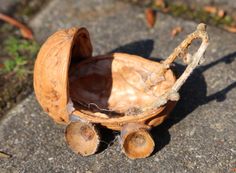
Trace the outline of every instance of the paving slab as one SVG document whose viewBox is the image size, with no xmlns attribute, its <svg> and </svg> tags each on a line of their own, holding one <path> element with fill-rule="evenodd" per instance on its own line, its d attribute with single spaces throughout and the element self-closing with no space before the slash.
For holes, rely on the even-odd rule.
<svg viewBox="0 0 236 173">
<path fill-rule="evenodd" d="M 0 150 L 13 155 L 8 159 L 0 159 L 0 172 L 88 172 L 182 172 L 220 172 L 233 172 L 236 167 L 236 103 L 236 36 L 213 27 L 208 27 L 210 38 L 210 44 L 205 56 L 206 62 L 194 72 L 181 89 L 181 99 L 169 118 L 165 123 L 151 131 L 156 143 L 156 149 L 150 157 L 145 159 L 131 160 L 125 157 L 120 148 L 118 136 L 112 140 L 112 135 L 119 136 L 117 132 L 107 132 L 105 138 L 111 138 L 102 142 L 110 144 L 107 148 L 94 155 L 87 157 L 82 157 L 72 152 L 66 145 L 64 139 L 64 126 L 55 124 L 42 110 L 35 99 L 34 93 L 7 114 L 0 122 Z M 30 22 L 38 39 L 42 42 L 52 33 L 59 29 L 74 26 L 85 26 L 90 32 L 94 50 L 94 55 L 110 52 L 125 52 L 142 56 L 148 58 L 158 59 L 167 57 L 172 51 L 185 37 L 189 33 L 195 30 L 197 24 L 193 22 L 175 18 L 166 15 L 158 14 L 155 26 L 151 30 L 146 27 L 142 8 L 132 6 L 119 1 L 103 0 L 80 1 L 74 0 L 61 1 L 54 0 Z M 172 28 L 182 26 L 184 31 L 174 38 L 170 35 Z M 175 64 L 176 73 L 180 74 L 184 67 L 180 62 Z M 196 42 L 193 49 L 200 43 Z"/>
<path fill-rule="evenodd" d="M 7 0 L 9 1 L 4 0 L 0 0 L 0 11 L 3 12 L 7 12 L 13 7 L 14 7 L 15 4 L 19 2 L 19 0 Z"/>
</svg>

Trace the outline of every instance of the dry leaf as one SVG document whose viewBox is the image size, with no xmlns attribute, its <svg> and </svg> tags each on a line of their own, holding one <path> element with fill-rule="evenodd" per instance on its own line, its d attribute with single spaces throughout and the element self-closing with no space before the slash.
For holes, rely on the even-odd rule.
<svg viewBox="0 0 236 173">
<path fill-rule="evenodd" d="M 156 6 L 160 7 L 165 8 L 166 5 L 165 0 L 156 0 L 155 3 Z"/>
<path fill-rule="evenodd" d="M 222 18 L 224 17 L 226 13 L 225 12 L 224 10 L 220 9 L 219 9 L 217 13 L 218 16 Z"/>
<path fill-rule="evenodd" d="M 173 28 L 171 32 L 172 37 L 174 37 L 179 34 L 179 33 L 183 31 L 183 28 L 180 26 L 176 26 L 178 27 Z"/>
<path fill-rule="evenodd" d="M 236 15 L 235 15 L 233 16 L 232 16 L 235 21 L 236 19 Z"/>
<path fill-rule="evenodd" d="M 0 151 L 0 158 L 10 158 L 12 156 L 10 155 Z"/>
<path fill-rule="evenodd" d="M 236 33 L 236 26 L 224 26 L 224 30 L 225 29 L 230 32 L 235 33 Z"/>
<path fill-rule="evenodd" d="M 205 6 L 204 8 L 204 12 L 205 10 L 206 12 L 214 14 L 217 13 L 218 9 L 216 7 L 212 6 Z"/>
<path fill-rule="evenodd" d="M 148 27 L 152 28 L 154 26 L 155 22 L 155 12 L 152 10 L 154 9 L 148 8 L 145 10 L 145 15 Z"/>
<path fill-rule="evenodd" d="M 163 8 L 162 11 L 163 13 L 167 13 L 171 10 L 167 7 L 165 8 Z"/>
<path fill-rule="evenodd" d="M 33 34 L 31 30 L 23 24 L 19 22 L 15 19 L 2 13 L 0 13 L 0 20 L 2 20 L 14 26 L 19 28 L 23 37 L 27 39 L 33 39 Z"/>
</svg>

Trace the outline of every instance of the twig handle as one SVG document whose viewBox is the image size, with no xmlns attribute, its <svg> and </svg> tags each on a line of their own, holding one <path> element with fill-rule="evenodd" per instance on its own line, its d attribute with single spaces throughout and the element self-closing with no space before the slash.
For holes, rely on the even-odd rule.
<svg viewBox="0 0 236 173">
<path fill-rule="evenodd" d="M 201 38 L 202 42 L 199 48 L 195 54 L 191 57 L 191 61 L 190 62 L 181 76 L 180 76 L 172 87 L 172 92 L 177 92 L 189 76 L 196 67 L 200 64 L 203 59 L 202 58 L 206 49 L 208 45 L 209 40 L 208 35 L 206 31 L 206 25 L 202 23 L 197 26 L 197 30 L 194 32 L 188 35 L 187 37 L 174 51 L 163 63 L 165 66 L 169 66 L 181 53 L 185 53 L 190 45 L 193 41 L 193 40 Z"/>
<path fill-rule="evenodd" d="M 178 101 L 179 99 L 179 95 L 178 91 L 180 88 L 184 83 L 192 72 L 200 63 L 202 59 L 204 53 L 208 45 L 208 41 L 209 41 L 207 32 L 206 31 L 206 25 L 202 23 L 197 26 L 197 30 L 187 36 L 187 37 L 173 52 L 166 60 L 162 62 L 164 69 L 168 69 L 171 63 L 182 53 L 186 53 L 189 46 L 193 41 L 193 40 L 201 38 L 202 42 L 197 52 L 192 55 L 191 60 L 183 73 L 177 80 L 169 91 L 159 97 L 158 98 L 155 102 L 145 109 L 144 111 L 147 110 L 163 106 L 165 104 L 169 101 L 168 100 L 174 101 Z"/>
</svg>

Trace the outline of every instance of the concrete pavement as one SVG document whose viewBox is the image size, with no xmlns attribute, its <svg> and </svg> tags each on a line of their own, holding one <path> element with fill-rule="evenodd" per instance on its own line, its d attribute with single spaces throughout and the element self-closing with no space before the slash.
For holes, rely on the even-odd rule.
<svg viewBox="0 0 236 173">
<path fill-rule="evenodd" d="M 106 138 L 111 138 L 108 142 L 111 146 L 95 155 L 88 157 L 82 157 L 73 153 L 66 145 L 64 141 L 64 126 L 54 124 L 50 118 L 40 108 L 33 94 L 10 111 L 0 122 L 0 149 L 12 155 L 10 159 L 0 159 L 0 172 L 103 172 L 205 172 L 232 172 L 236 167 L 236 103 L 236 35 L 209 26 L 207 30 L 210 36 L 210 45 L 205 56 L 207 61 L 193 73 L 181 90 L 181 100 L 177 105 L 169 120 L 151 131 L 156 143 L 156 149 L 151 157 L 132 161 L 125 157 L 121 152 L 118 139 L 112 136 L 118 133 L 106 132 Z M 174 18 L 167 15 L 158 14 L 156 23 L 153 29 L 148 29 L 145 24 L 143 9 L 118 1 L 102 0 L 80 1 L 72 0 L 64 1 L 54 0 L 32 20 L 30 24 L 34 30 L 36 36 L 41 42 L 56 30 L 73 26 L 85 26 L 89 30 L 94 48 L 94 55 L 115 51 L 140 55 L 147 58 L 151 57 L 155 59 L 167 57 L 172 51 L 185 37 L 189 33 L 195 30 L 197 23 Z M 170 32 L 175 26 L 182 26 L 184 31 L 172 39 Z M 177 63 L 175 68 L 178 75 L 183 69 L 183 64 Z M 196 42 L 193 49 L 200 43 Z M 115 138 L 113 143 L 112 138 Z"/>
</svg>

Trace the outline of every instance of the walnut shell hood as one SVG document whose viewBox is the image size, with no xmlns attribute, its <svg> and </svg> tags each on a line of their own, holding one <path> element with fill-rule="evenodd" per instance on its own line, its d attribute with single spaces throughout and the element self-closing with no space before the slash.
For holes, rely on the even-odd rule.
<svg viewBox="0 0 236 173">
<path fill-rule="evenodd" d="M 46 112 L 57 122 L 63 123 L 68 122 L 69 118 L 69 112 L 67 109 L 67 105 L 69 101 L 68 82 L 68 72 L 72 56 L 74 61 L 78 61 L 92 56 L 92 47 L 88 31 L 84 28 L 70 28 L 72 29 L 58 31 L 48 38 L 41 48 L 39 52 L 35 63 L 34 72 L 34 88 L 36 96 L 40 104 L 44 110 Z M 76 55 L 76 57 L 73 56 Z"/>
</svg>

